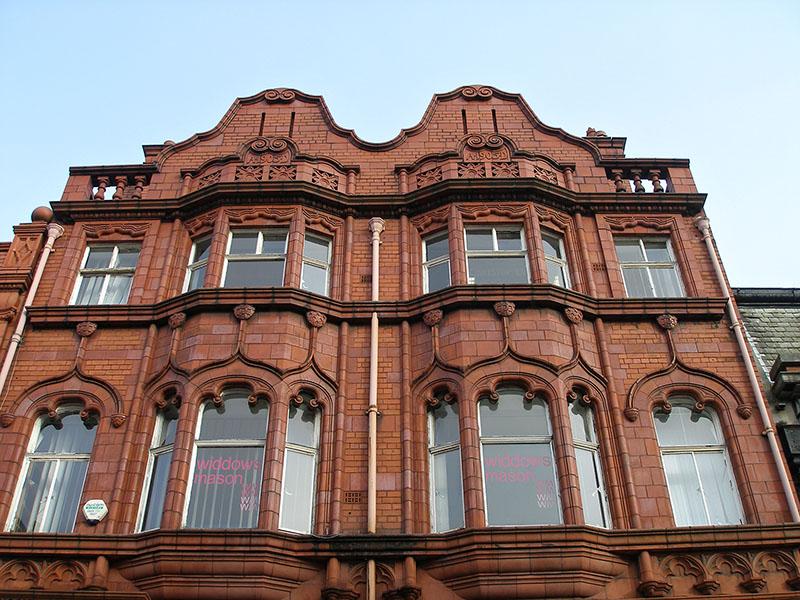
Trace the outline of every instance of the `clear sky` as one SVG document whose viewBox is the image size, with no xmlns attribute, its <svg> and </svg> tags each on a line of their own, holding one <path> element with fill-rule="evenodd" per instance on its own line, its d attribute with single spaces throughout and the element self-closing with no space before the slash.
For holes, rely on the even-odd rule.
<svg viewBox="0 0 800 600">
<path fill-rule="evenodd" d="M 464 84 L 482 83 L 522 94 L 543 122 L 583 136 L 588 125 L 628 139 L 628 157 L 689 157 L 700 190 L 709 194 L 706 207 L 732 285 L 800 287 L 798 240 L 800 233 L 800 1 L 680 1 L 418 2 L 247 2 L 159 1 L 113 2 L 0 0 L 0 239 L 11 239 L 11 225 L 28 220 L 32 208 L 59 199 L 70 166 L 142 162 L 141 144 L 180 140 L 214 126 L 235 98 L 273 87 L 292 87 L 324 96 L 337 122 L 371 141 L 382 141 L 417 123 L 434 92 L 444 92 Z"/>
</svg>

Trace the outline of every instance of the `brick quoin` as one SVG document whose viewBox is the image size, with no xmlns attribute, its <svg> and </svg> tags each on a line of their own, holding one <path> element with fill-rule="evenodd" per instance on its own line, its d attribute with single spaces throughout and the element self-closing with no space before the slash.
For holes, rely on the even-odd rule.
<svg viewBox="0 0 800 600">
<path fill-rule="evenodd" d="M 28 319 L 0 400 L 0 596 L 9 598 L 232 599 L 367 598 L 367 560 L 376 560 L 376 598 L 605 598 L 727 596 L 795 597 L 800 586 L 800 529 L 792 521 L 741 356 L 725 312 L 725 301 L 695 219 L 703 214 L 705 195 L 697 192 L 687 159 L 625 157 L 625 139 L 590 128 L 583 137 L 543 124 L 521 96 L 486 86 L 465 86 L 434 97 L 420 122 L 386 143 L 369 143 L 337 125 L 321 97 L 282 87 L 236 100 L 217 125 L 184 141 L 144 146 L 143 164 L 71 167 L 62 197 L 14 228 L 13 241 L 0 245 L 0 351 L 6 357 L 22 313 Z M 490 479 L 482 459 L 481 411 L 511 388 L 545 402 L 558 518 L 548 525 L 494 526 L 485 491 Z M 252 403 L 269 402 L 260 488 L 253 490 L 253 528 L 195 529 L 184 527 L 196 461 L 195 437 L 202 413 L 223 408 L 233 390 L 242 390 Z M 679 396 L 689 400 L 694 415 L 715 413 L 735 489 L 722 491 L 741 504 L 742 524 L 678 527 L 653 414 L 664 415 Z M 30 465 L 30 444 L 36 428 L 74 404 L 97 426 L 72 533 L 12 532 Z M 464 527 L 436 533 L 428 416 L 444 402 L 456 406 L 460 478 Z M 287 230 L 282 286 L 222 288 L 231 231 Z M 306 406 L 318 423 L 310 529 L 302 534 L 284 528 L 291 409 Z M 140 248 L 126 303 L 77 306 L 75 288 L 88 246 Z M 682 293 L 679 297 L 629 297 L 616 244 L 621 238 L 668 242 Z M 505 284 L 471 284 L 465 231 L 491 228 L 522 232 L 525 281 Z M 589 526 L 569 411 L 583 400 L 591 406 L 608 510 L 606 527 Z M 151 445 L 159 415 L 178 414 L 160 527 L 142 533 L 140 514 L 152 475 Z M 370 318 L 374 310 L 379 318 L 377 533 L 367 534 Z M 330 241 L 327 296 L 304 290 L 304 244 L 310 234 Z M 426 294 L 424 239 L 446 232 L 451 286 Z M 184 293 L 193 241 L 210 240 L 203 287 Z M 380 301 L 373 304 L 370 218 L 385 219 L 380 251 Z M 23 310 L 47 237 L 48 222 L 63 226 L 28 311 Z M 558 236 L 571 285 L 554 285 L 548 270 L 554 266 L 542 236 Z M 92 498 L 105 500 L 110 514 L 98 523 L 88 523 L 79 507 Z M 512 482 L 502 494 L 538 510 Z"/>
</svg>

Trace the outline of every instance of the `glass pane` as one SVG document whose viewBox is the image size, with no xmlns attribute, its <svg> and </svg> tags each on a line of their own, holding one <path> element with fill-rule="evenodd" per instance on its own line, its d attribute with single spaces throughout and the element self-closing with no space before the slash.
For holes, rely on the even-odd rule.
<svg viewBox="0 0 800 600">
<path fill-rule="evenodd" d="M 11 531 L 35 531 L 36 527 L 43 515 L 51 480 L 57 468 L 57 461 L 31 461 L 26 479 L 22 489 L 17 511 L 11 526 Z"/>
<path fill-rule="evenodd" d="M 644 240 L 643 242 L 648 262 L 672 262 L 672 259 L 668 251 L 666 238 L 665 240 Z"/>
<path fill-rule="evenodd" d="M 459 528 L 464 526 L 464 516 L 460 452 L 458 448 L 450 451 L 433 455 L 433 478 L 434 484 L 433 497 L 435 521 L 433 530 L 440 532 Z"/>
<path fill-rule="evenodd" d="M 581 442 L 596 443 L 593 414 L 591 407 L 584 404 L 577 400 L 570 403 L 569 413 L 570 415 L 573 439 Z"/>
<path fill-rule="evenodd" d="M 79 290 L 74 304 L 83 305 L 99 304 L 100 293 L 104 280 L 104 275 L 99 275 L 95 276 L 83 276 L 81 280 Z"/>
<path fill-rule="evenodd" d="M 304 246 L 304 257 L 320 261 L 325 263 L 329 263 L 329 250 L 330 242 L 329 240 L 309 235 L 306 234 Z"/>
<path fill-rule="evenodd" d="M 284 254 L 286 249 L 286 240 L 288 231 L 284 229 L 271 229 L 263 231 L 263 239 L 262 254 Z"/>
<path fill-rule="evenodd" d="M 661 411 L 654 413 L 657 436 L 661 446 L 712 445 L 721 445 L 722 441 L 718 433 L 717 428 L 711 413 L 706 410 L 699 412 L 694 412 L 689 406 L 673 405 L 672 411 L 668 414 Z"/>
<path fill-rule="evenodd" d="M 305 404 L 299 407 L 295 405 L 290 406 L 289 413 L 289 421 L 287 427 L 287 434 L 286 441 L 289 443 L 300 445 L 312 448 L 316 448 L 315 434 L 316 412 L 312 410 Z"/>
<path fill-rule="evenodd" d="M 285 456 L 285 464 L 280 522 L 280 528 L 306 533 L 310 532 L 313 507 L 315 456 L 287 449 Z"/>
<path fill-rule="evenodd" d="M 116 268 L 135 268 L 137 263 L 140 250 L 138 246 L 128 247 L 121 246 L 123 247 L 119 247 L 117 258 Z"/>
<path fill-rule="evenodd" d="M 704 525 L 708 523 L 706 516 L 700 484 L 696 472 L 691 453 L 685 454 L 663 454 L 662 457 L 676 526 Z"/>
<path fill-rule="evenodd" d="M 623 268 L 622 272 L 628 297 L 652 297 L 653 293 L 651 287 L 646 268 Z"/>
<path fill-rule="evenodd" d="M 466 232 L 466 249 L 470 251 L 473 250 L 486 250 L 493 251 L 494 249 L 491 229 L 468 229 Z"/>
<path fill-rule="evenodd" d="M 432 446 L 440 446 L 460 440 L 460 430 L 457 404 L 450 404 L 441 400 L 436 408 L 432 409 L 431 413 L 433 417 L 433 435 Z"/>
<path fill-rule="evenodd" d="M 74 527 L 88 464 L 88 460 L 65 460 L 60 462 L 58 471 L 45 517 L 42 522 L 40 531 L 55 532 L 71 532 Z"/>
<path fill-rule="evenodd" d="M 207 268 L 207 264 L 203 265 L 190 270 L 189 284 L 188 285 L 187 291 L 198 289 L 203 287 Z"/>
<path fill-rule="evenodd" d="M 450 265 L 449 260 L 426 268 L 428 280 L 428 292 L 431 293 L 450 286 Z"/>
<path fill-rule="evenodd" d="M 168 481 L 169 471 L 172 455 L 172 450 L 154 457 L 150 482 L 142 525 L 142 532 L 160 527 Z"/>
<path fill-rule="evenodd" d="M 638 238 L 631 238 L 629 239 L 615 239 L 616 250 L 618 258 L 621 263 L 632 262 L 641 262 L 645 260 L 641 250 L 640 243 Z"/>
<path fill-rule="evenodd" d="M 233 231 L 231 240 L 229 254 L 233 255 L 252 254 L 256 253 L 258 237 L 258 232 L 241 232 Z"/>
<path fill-rule="evenodd" d="M 93 421 L 89 421 L 89 427 L 84 423 L 77 411 L 66 411 L 61 414 L 61 425 L 58 429 L 49 418 L 45 417 L 34 452 L 38 454 L 48 453 L 69 454 L 87 454 L 91 453 L 96 431 Z"/>
<path fill-rule="evenodd" d="M 303 263 L 301 288 L 308 291 L 322 295 L 328 295 L 327 269 L 308 263 Z"/>
<path fill-rule="evenodd" d="M 156 435 L 154 440 L 153 447 L 160 447 L 174 443 L 177 424 L 177 417 L 168 417 L 165 413 L 160 413 Z"/>
<path fill-rule="evenodd" d="M 195 242 L 195 251 L 194 253 L 193 262 L 197 262 L 208 259 L 210 251 L 211 241 L 211 237 L 206 237 Z"/>
<path fill-rule="evenodd" d="M 553 458 L 549 443 L 529 444 L 484 444 L 482 448 L 484 464 L 487 521 L 490 526 L 505 525 L 540 525 L 561 523 Z"/>
<path fill-rule="evenodd" d="M 89 269 L 100 269 L 109 268 L 113 252 L 113 247 L 91 247 L 84 268 Z"/>
<path fill-rule="evenodd" d="M 578 470 L 580 488 L 585 524 L 600 527 L 608 527 L 605 512 L 605 506 L 603 494 L 603 484 L 598 453 L 576 447 L 575 453 Z"/>
<path fill-rule="evenodd" d="M 529 401 L 524 399 L 522 391 L 512 390 L 499 390 L 499 401 L 493 402 L 486 398 L 479 400 L 481 437 L 548 435 L 550 431 L 546 405 L 544 401 L 537 397 Z"/>
<path fill-rule="evenodd" d="M 256 287 L 283 286 L 283 278 L 284 260 L 262 260 L 228 261 L 224 287 Z"/>
<path fill-rule="evenodd" d="M 108 284 L 103 302 L 105 304 L 123 304 L 127 302 L 128 297 L 133 277 L 132 274 L 126 274 L 122 275 L 110 275 Z"/>
<path fill-rule="evenodd" d="M 496 235 L 497 233 L 498 249 L 500 251 L 520 251 L 523 247 L 521 237 L 521 230 L 497 230 Z"/>
<path fill-rule="evenodd" d="M 525 257 L 472 257 L 468 258 L 469 277 L 474 280 L 474 284 L 502 284 L 529 283 Z"/>
<path fill-rule="evenodd" d="M 704 493 L 710 519 L 708 524 L 715 525 L 739 524 L 744 522 L 738 498 L 738 492 L 734 483 L 732 474 L 723 452 L 697 452 L 695 457 Z"/>
<path fill-rule="evenodd" d="M 425 260 L 429 261 L 440 257 L 449 255 L 449 245 L 447 231 L 427 238 L 425 239 L 425 247 L 426 251 Z"/>
<path fill-rule="evenodd" d="M 204 404 L 200 431 L 197 440 L 235 439 L 262 440 L 266 438 L 267 419 L 268 407 L 265 401 L 260 401 L 253 406 L 249 405 L 246 395 L 226 396 L 224 404 L 219 409 L 209 402 Z"/>
<path fill-rule="evenodd" d="M 251 528 L 257 525 L 263 458 L 263 447 L 223 448 L 202 447 L 197 449 L 195 466 L 192 480 L 191 495 L 187 512 L 186 527 L 193 528 Z"/>
<path fill-rule="evenodd" d="M 560 248 L 559 239 L 555 236 L 543 233 L 542 234 L 542 238 L 544 253 L 546 257 L 562 258 Z"/>
<path fill-rule="evenodd" d="M 566 287 L 565 279 L 561 264 L 546 260 L 548 276 L 548 283 L 562 287 Z"/>
<path fill-rule="evenodd" d="M 656 297 L 679 297 L 683 296 L 677 272 L 673 267 L 661 268 L 651 267 L 650 271 L 654 284 Z"/>
</svg>

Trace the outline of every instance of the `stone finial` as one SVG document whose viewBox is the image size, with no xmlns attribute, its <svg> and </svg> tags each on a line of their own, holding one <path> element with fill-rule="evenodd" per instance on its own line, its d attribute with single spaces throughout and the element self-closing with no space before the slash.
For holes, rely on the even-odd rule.
<svg viewBox="0 0 800 600">
<path fill-rule="evenodd" d="M 427 326 L 432 327 L 436 326 L 442 321 L 443 315 L 443 311 L 439 309 L 435 309 L 429 311 L 425 313 L 423 317 L 423 321 Z"/>
<path fill-rule="evenodd" d="M 255 309 L 252 305 L 246 304 L 240 304 L 235 307 L 233 311 L 234 315 L 239 321 L 248 320 L 255 314 Z"/>
<path fill-rule="evenodd" d="M 83 337 L 88 337 L 92 335 L 97 329 L 97 324 L 89 321 L 79 323 L 76 327 L 76 332 L 78 336 Z"/>
<path fill-rule="evenodd" d="M 587 128 L 585 137 L 608 137 L 607 133 L 602 130 L 598 130 L 592 127 Z"/>
<path fill-rule="evenodd" d="M 507 301 L 499 301 L 494 304 L 494 309 L 497 314 L 502 317 L 509 317 L 515 313 L 515 307 L 514 303 Z"/>
<path fill-rule="evenodd" d="M 580 310 L 572 307 L 568 307 L 564 309 L 564 314 L 567 319 L 571 322 L 575 324 L 580 323 L 583 319 L 583 312 Z"/>
<path fill-rule="evenodd" d="M 320 328 L 326 324 L 327 318 L 323 313 L 316 311 L 308 311 L 306 314 L 306 319 L 310 326 L 314 328 Z"/>
<path fill-rule="evenodd" d="M 657 317 L 657 322 L 660 327 L 665 330 L 671 330 L 675 328 L 678 324 L 678 320 L 676 316 L 666 313 Z"/>
<path fill-rule="evenodd" d="M 168 320 L 168 323 L 171 329 L 176 329 L 182 326 L 185 322 L 187 317 L 186 313 L 182 312 L 178 312 L 171 315 Z"/>
</svg>

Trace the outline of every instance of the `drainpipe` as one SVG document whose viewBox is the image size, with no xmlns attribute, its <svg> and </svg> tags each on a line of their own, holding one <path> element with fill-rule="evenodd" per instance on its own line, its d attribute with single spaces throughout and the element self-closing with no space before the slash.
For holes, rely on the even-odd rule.
<svg viewBox="0 0 800 600">
<path fill-rule="evenodd" d="M 715 249 L 710 229 L 710 223 L 708 217 L 700 216 L 695 220 L 695 224 L 702 234 L 720 286 L 727 302 L 726 306 L 729 319 L 744 361 L 749 380 L 765 429 L 763 433 L 766 435 L 778 472 L 784 493 L 794 522 L 800 522 L 800 517 L 791 484 L 777 440 L 765 399 L 762 395 L 758 381 L 742 331 L 742 327 L 735 310 Z"/>
<path fill-rule="evenodd" d="M 376 533 L 377 485 L 377 417 L 379 413 L 377 401 L 378 371 L 378 333 L 379 325 L 377 311 L 373 311 L 371 317 L 370 359 L 368 420 L 369 434 L 368 449 L 368 533 L 372 534 Z M 379 299 L 380 254 L 381 234 L 384 230 L 385 223 L 383 219 L 376 217 L 369 220 L 369 227 L 372 234 L 371 242 L 372 246 L 372 293 L 371 300 L 376 303 Z M 376 567 L 374 559 L 370 559 L 367 564 L 367 592 L 368 600 L 375 600 L 376 594 Z"/>
<path fill-rule="evenodd" d="M 0 391 L 3 390 L 23 334 L 27 320 L 27 309 L 32 304 L 46 264 L 55 242 L 64 232 L 63 227 L 55 223 L 50 223 L 47 227 L 47 233 L 48 237 L 43 249 L 15 330 L 12 336 L 8 350 L 0 372 Z"/>
</svg>

